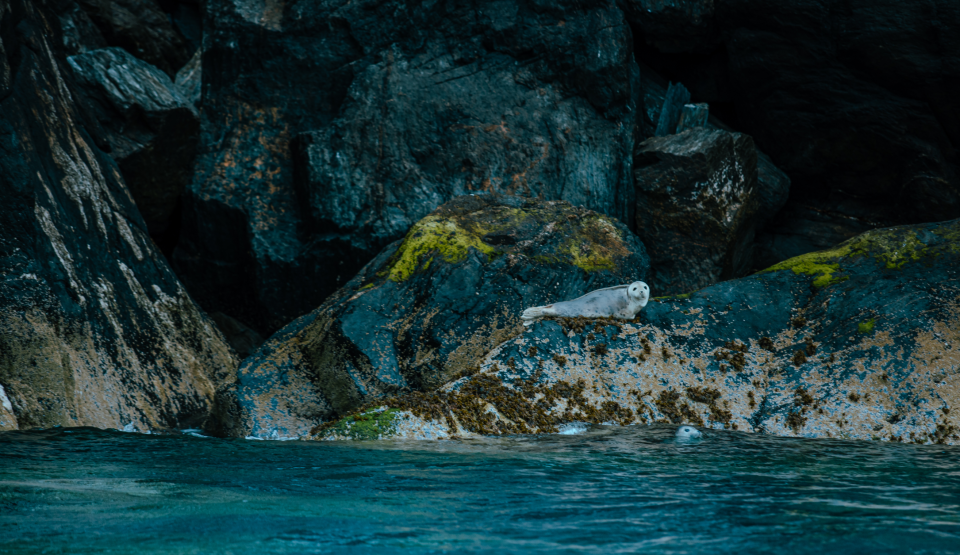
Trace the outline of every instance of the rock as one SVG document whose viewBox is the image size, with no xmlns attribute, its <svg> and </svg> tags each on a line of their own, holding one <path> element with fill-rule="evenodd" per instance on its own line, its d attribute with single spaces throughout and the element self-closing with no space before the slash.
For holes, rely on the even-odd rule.
<svg viewBox="0 0 960 555">
<path fill-rule="evenodd" d="M 688 129 L 699 127 L 706 127 L 709 115 L 709 106 L 705 103 L 698 103 L 696 104 L 685 104 L 681 110 L 680 117 L 677 124 L 677 128 L 676 132 L 680 133 Z"/>
<path fill-rule="evenodd" d="M 86 13 L 75 1 L 64 1 L 62 7 L 58 7 L 57 12 L 61 31 L 63 51 L 68 55 L 74 55 L 108 46 L 105 40 L 98 29 Z"/>
<path fill-rule="evenodd" d="M 765 222 L 771 218 L 784 206 L 788 199 L 791 185 L 790 178 L 772 162 L 769 156 L 757 149 L 758 186 L 757 191 L 760 203 L 758 221 Z M 647 66 L 641 66 L 644 108 L 642 129 L 647 136 L 654 136 L 654 128 L 660 117 L 660 113 L 666 97 L 666 85 L 662 78 Z M 705 127 L 733 132 L 728 126 L 714 117 L 709 116 Z"/>
<path fill-rule="evenodd" d="M 386 401 L 378 437 L 432 437 L 555 432 L 561 424 L 575 422 L 626 424 L 662 422 L 790 436 L 960 444 L 960 276 L 960 219 L 948 222 L 870 231 L 835 248 L 788 260 L 760 274 L 714 285 L 691 295 L 650 302 L 634 324 L 605 320 L 547 320 L 497 347 L 483 360 L 480 373 L 452 382 L 433 395 L 413 394 Z M 349 436 L 350 416 L 314 432 L 317 439 Z"/>
<path fill-rule="evenodd" d="M 659 113 L 656 130 L 654 136 L 661 137 L 671 135 L 678 132 L 677 127 L 682 112 L 685 105 L 690 102 L 690 92 L 680 83 L 669 83 Z"/>
<path fill-rule="evenodd" d="M 720 106 L 733 116 L 726 123 L 753 136 L 756 142 L 792 179 L 795 198 L 838 205 L 857 200 L 880 209 L 871 220 L 904 224 L 960 218 L 960 99 L 954 92 L 960 85 L 960 39 L 953 30 L 960 27 L 960 4 L 942 0 L 924 0 L 907 4 L 893 0 L 766 1 L 762 0 L 705 1 L 701 0 L 673 0 L 655 4 L 677 7 L 671 12 L 681 19 L 668 29 L 699 29 L 705 21 L 713 38 L 706 41 L 690 40 L 703 33 L 664 35 L 665 25 L 656 13 L 626 12 L 638 41 L 637 55 L 672 80 L 682 80 L 697 100 Z M 677 37 L 671 44 L 661 36 Z"/>
<path fill-rule="evenodd" d="M 214 326 L 191 300 L 149 238 L 144 223 L 113 160 L 94 147 L 88 134 L 77 122 L 75 95 L 66 88 L 52 51 L 62 38 L 51 22 L 57 21 L 47 0 L 13 0 L 0 9 L 0 190 L 5 192 L 0 211 L 0 387 L 0 426 L 9 428 L 13 414 L 15 427 L 90 426 L 143 430 L 208 425 L 216 388 L 232 379 L 238 361 Z"/>
<path fill-rule="evenodd" d="M 175 84 L 180 90 L 181 95 L 191 103 L 195 108 L 199 109 L 201 102 L 201 88 L 202 68 L 201 51 L 198 49 L 188 63 L 176 73 Z"/>
<path fill-rule="evenodd" d="M 849 201 L 840 204 L 818 201 L 811 199 L 806 201 L 798 199 L 788 203 L 767 226 L 757 231 L 754 255 L 754 266 L 757 270 L 769 267 L 779 262 L 808 253 L 827 249 L 872 229 L 889 226 L 889 222 L 879 222 L 872 219 L 882 208 Z"/>
<path fill-rule="evenodd" d="M 209 315 L 221 332 L 225 337 L 227 342 L 242 359 L 246 358 L 255 352 L 263 343 L 264 339 L 252 329 L 228 315 L 218 312 Z"/>
<path fill-rule="evenodd" d="M 109 46 L 121 47 L 131 54 L 166 73 L 169 78 L 174 78 L 178 70 L 185 65 L 193 53 L 188 42 L 174 27 L 170 19 L 153 0 L 77 0 L 78 4 L 83 8 L 98 28 Z"/>
<path fill-rule="evenodd" d="M 453 196 L 483 191 L 538 196 L 569 201 L 632 224 L 632 153 L 636 118 L 637 69 L 632 57 L 632 36 L 613 0 L 565 0 L 548 4 L 526 0 L 506 0 L 490 10 L 485 6 L 421 6 L 395 0 L 288 4 L 284 9 L 256 0 L 210 0 L 204 4 L 205 23 L 203 129 L 196 176 L 184 198 L 184 229 L 174 258 L 178 273 L 206 309 L 231 314 L 262 333 L 270 333 L 320 304 L 390 242 L 402 238 L 411 225 Z"/>
<path fill-rule="evenodd" d="M 774 164 L 770 157 L 761 151 L 757 149 L 758 189 L 758 196 L 760 205 L 758 215 L 758 226 L 766 223 L 775 218 L 780 210 L 788 202 L 791 183 L 790 178 Z"/>
<path fill-rule="evenodd" d="M 345 286 L 313 312 L 298 319 L 270 338 L 258 352 L 245 360 L 239 371 L 236 393 L 225 401 L 233 427 L 225 432 L 232 436 L 293 437 L 304 435 L 315 426 L 375 400 L 410 391 L 430 391 L 462 375 L 471 373 L 487 350 L 522 330 L 520 315 L 526 307 L 579 297 L 591 290 L 641 280 L 646 276 L 649 263 L 643 246 L 625 226 L 614 219 L 570 204 L 494 195 L 458 196 L 415 224 L 404 240 L 390 245 Z"/>
<path fill-rule="evenodd" d="M 747 135 L 700 127 L 679 134 L 648 139 L 637 147 L 634 163 L 637 192 L 636 230 L 650 252 L 652 271 L 651 290 L 658 296 L 687 293 L 726 279 L 746 274 L 752 267 L 753 238 L 759 201 L 757 190 L 757 155 L 751 138 Z"/>
<path fill-rule="evenodd" d="M 194 107 L 164 73 L 127 53 L 124 49 L 114 47 L 91 51 L 67 58 L 79 86 L 79 96 L 94 115 L 111 147 L 110 155 L 116 160 L 138 207 L 152 233 L 163 232 L 191 175 L 199 133 L 199 117 Z"/>
</svg>

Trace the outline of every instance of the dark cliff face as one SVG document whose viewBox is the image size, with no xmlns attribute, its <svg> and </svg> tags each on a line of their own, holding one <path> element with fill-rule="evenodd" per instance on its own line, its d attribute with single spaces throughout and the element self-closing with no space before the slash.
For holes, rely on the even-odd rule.
<svg viewBox="0 0 960 555">
<path fill-rule="evenodd" d="M 183 235 L 174 260 L 180 274 L 205 307 L 224 312 L 263 331 L 272 331 L 313 307 L 349 279 L 386 244 L 401 237 L 413 223 L 455 195 L 484 191 L 563 199 L 630 223 L 632 206 L 631 154 L 635 135 L 637 74 L 629 29 L 613 1 L 549 2 L 510 1 L 487 5 L 415 4 L 389 1 L 265 4 L 248 0 L 215 0 L 205 3 L 203 132 L 196 176 L 185 197 Z"/>
<path fill-rule="evenodd" d="M 0 187 L 4 194 L 0 215 L 0 381 L 13 414 L 0 417 L 2 427 L 40 427 L 76 425 L 142 429 L 207 425 L 216 386 L 231 380 L 237 360 L 219 334 L 187 294 L 150 239 L 144 223 L 113 159 L 98 149 L 87 130 L 64 76 L 69 71 L 55 54 L 60 37 L 50 2 L 14 0 L 0 7 Z"/>
</svg>

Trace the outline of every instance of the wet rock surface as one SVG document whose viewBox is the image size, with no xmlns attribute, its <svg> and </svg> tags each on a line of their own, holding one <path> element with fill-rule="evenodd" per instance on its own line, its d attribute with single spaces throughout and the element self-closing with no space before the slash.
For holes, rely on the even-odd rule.
<svg viewBox="0 0 960 555">
<path fill-rule="evenodd" d="M 199 115 L 193 105 L 169 77 L 156 68 L 136 58 L 120 47 L 95 50 L 69 57 L 68 62 L 73 71 L 76 84 L 75 93 L 96 119 L 110 148 L 110 155 L 117 163 L 140 212 L 153 234 L 165 231 L 183 190 L 191 178 L 199 134 Z"/>
<path fill-rule="evenodd" d="M 232 379 L 238 361 L 210 321 L 192 301 L 149 238 L 146 227 L 113 160 L 97 148 L 79 120 L 77 108 L 53 53 L 62 36 L 53 26 L 52 2 L 15 0 L 0 8 L 0 185 L 6 196 L 0 211 L 0 394 L 0 427 L 97 426 L 138 430 L 208 426 L 216 388 Z"/>
<path fill-rule="evenodd" d="M 760 203 L 757 175 L 757 154 L 751 137 L 741 134 L 700 127 L 677 134 L 648 139 L 637 146 L 634 162 L 637 201 L 636 230 L 649 250 L 653 269 L 650 286 L 657 296 L 677 294 L 693 291 L 722 280 L 745 274 L 751 269 L 754 229 Z"/>
<path fill-rule="evenodd" d="M 524 308 L 580 296 L 592 290 L 645 279 L 650 263 L 642 244 L 617 220 L 559 201 L 550 202 L 495 195 L 460 196 L 419 221 L 403 240 L 391 245 L 318 309 L 281 330 L 241 366 L 234 399 L 225 400 L 231 424 L 230 436 L 293 437 L 304 435 L 315 426 L 372 401 L 410 391 L 431 391 L 458 377 L 475 371 L 484 354 L 507 338 L 521 333 L 520 315 Z"/>
<path fill-rule="evenodd" d="M 637 71 L 631 54 L 632 37 L 615 2 L 604 0 L 544 3 L 512 0 L 488 7 L 456 5 L 419 6 L 387 0 L 355 2 L 276 4 L 246 0 L 205 2 L 204 94 L 203 127 L 197 175 L 184 200 L 184 232 L 175 257 L 178 272 L 206 309 L 226 313 L 267 334 L 321 303 L 391 241 L 401 238 L 410 225 L 455 195 L 484 191 L 559 198 L 630 222 Z"/>
<path fill-rule="evenodd" d="M 485 360 L 478 374 L 455 381 L 433 394 L 414 394 L 384 403 L 406 419 L 397 434 L 410 436 L 555 432 L 561 424 L 572 422 L 646 423 L 661 422 L 786 435 L 960 444 L 960 417 L 955 409 L 960 399 L 960 219 L 948 222 L 870 231 L 834 248 L 783 262 L 758 275 L 714 285 L 692 294 L 651 302 L 633 323 L 569 318 L 546 321 L 497 347 Z M 349 436 L 343 421 L 314 430 L 317 438 Z"/>
</svg>

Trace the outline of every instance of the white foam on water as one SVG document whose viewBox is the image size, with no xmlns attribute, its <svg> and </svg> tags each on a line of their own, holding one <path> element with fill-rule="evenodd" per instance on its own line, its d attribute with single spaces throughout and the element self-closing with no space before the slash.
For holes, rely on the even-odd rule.
<svg viewBox="0 0 960 555">
<path fill-rule="evenodd" d="M 563 435 L 575 435 L 580 434 L 586 432 L 588 428 L 587 424 L 579 422 L 570 423 L 564 424 L 558 427 L 558 434 Z"/>
</svg>

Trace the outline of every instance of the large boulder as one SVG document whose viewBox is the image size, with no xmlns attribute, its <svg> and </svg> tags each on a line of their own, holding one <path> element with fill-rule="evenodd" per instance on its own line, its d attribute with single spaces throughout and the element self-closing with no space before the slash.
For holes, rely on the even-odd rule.
<svg viewBox="0 0 960 555">
<path fill-rule="evenodd" d="M 566 200 L 632 224 L 632 151 L 635 132 L 637 76 L 630 32 L 613 0 L 562 1 L 508 0 L 492 5 L 414 4 L 392 0 L 338 1 L 281 5 L 254 0 L 210 0 L 205 3 L 204 98 L 201 146 L 197 174 L 185 197 L 183 234 L 174 258 L 178 272 L 206 309 L 224 312 L 262 332 L 271 332 L 321 303 L 391 241 L 401 238 L 409 226 L 452 197 L 478 191 L 512 193 Z"/>
<path fill-rule="evenodd" d="M 158 68 L 172 79 L 180 68 L 185 65 L 193 53 L 194 49 L 155 0 L 76 0 L 97 27 L 109 46 L 121 47 L 134 56 Z"/>
<path fill-rule="evenodd" d="M 652 269 L 651 288 L 659 295 L 672 295 L 696 290 L 722 280 L 747 274 L 751 269 L 754 231 L 760 202 L 757 174 L 757 155 L 752 139 L 742 134 L 699 127 L 676 134 L 648 139 L 637 146 L 634 162 L 637 204 L 636 229 L 650 252 Z"/>
<path fill-rule="evenodd" d="M 384 402 L 384 407 L 317 428 L 314 438 L 371 436 L 440 437 L 458 435 L 554 432 L 574 422 L 625 424 L 661 422 L 792 436 L 960 444 L 960 303 L 960 219 L 950 222 L 874 230 L 831 249 L 791 259 L 754 276 L 717 284 L 690 295 L 650 302 L 634 322 L 576 319 L 544 321 L 497 347 L 483 362 L 479 373 L 453 382 L 434 394 L 412 394 Z"/>
<path fill-rule="evenodd" d="M 733 117 L 727 123 L 752 136 L 793 181 L 792 198 L 802 205 L 812 200 L 850 207 L 851 218 L 866 209 L 872 212 L 870 219 L 884 226 L 960 218 L 960 99 L 954 92 L 960 85 L 960 39 L 953 30 L 960 27 L 960 4 L 947 0 L 923 0 L 905 3 L 894 0 L 788 0 L 773 2 L 762 0 L 621 0 L 621 4 L 638 8 L 626 10 L 638 41 L 637 55 L 672 80 L 683 81 L 697 100 L 720 106 Z"/>
<path fill-rule="evenodd" d="M 0 212 L 0 382 L 0 427 L 98 426 L 144 430 L 208 425 L 216 389 L 231 380 L 238 361 L 213 325 L 195 305 L 158 252 L 113 160 L 95 147 L 77 118 L 76 107 L 50 46 L 61 38 L 49 22 L 56 21 L 46 0 L 14 0 L 0 6 L 0 191 L 5 191 Z"/>
<path fill-rule="evenodd" d="M 110 154 L 117 164 L 151 233 L 161 233 L 166 230 L 180 196 L 191 177 L 199 134 L 199 116 L 192 102 L 186 98 L 166 74 L 117 47 L 89 51 L 68 58 L 77 86 L 75 92 L 96 119 L 110 147 Z"/>
<path fill-rule="evenodd" d="M 430 391 L 458 377 L 475 372 L 484 354 L 522 329 L 519 317 L 524 308 L 579 296 L 591 290 L 646 279 L 649 263 L 642 243 L 619 221 L 570 204 L 485 194 L 455 198 L 415 224 L 404 239 L 389 246 L 322 306 L 281 330 L 240 367 L 235 398 L 226 400 L 229 435 L 288 438 L 303 435 L 316 425 L 345 414 L 365 403 L 410 391 Z"/>
</svg>

